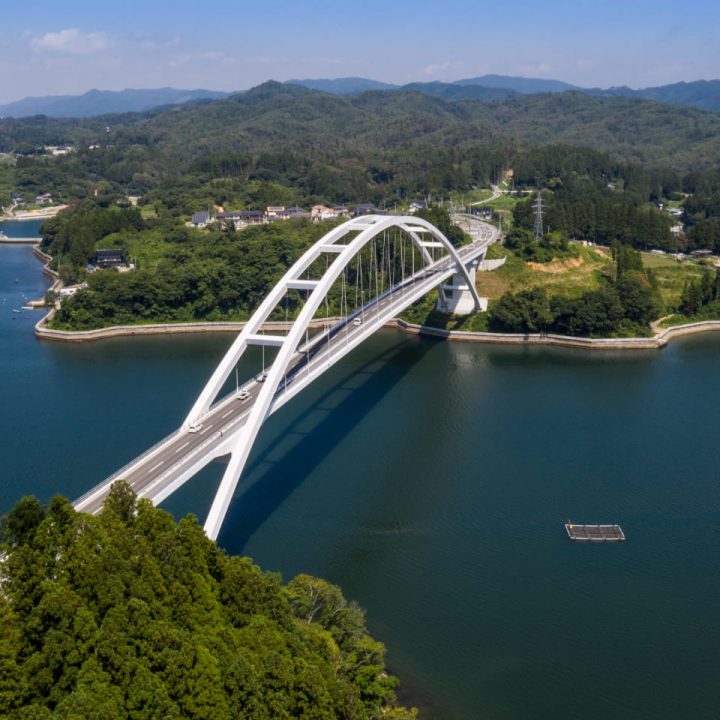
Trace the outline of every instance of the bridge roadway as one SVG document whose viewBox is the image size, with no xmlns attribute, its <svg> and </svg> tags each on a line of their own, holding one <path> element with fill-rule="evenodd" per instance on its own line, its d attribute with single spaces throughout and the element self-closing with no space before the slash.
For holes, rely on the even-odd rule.
<svg viewBox="0 0 720 720">
<path fill-rule="evenodd" d="M 121 479 L 127 482 L 140 498 L 149 498 L 157 505 L 213 459 L 228 454 L 250 411 L 251 407 L 262 387 L 257 376 L 215 404 L 200 420 L 201 428 L 196 433 L 180 428 L 74 502 L 75 509 L 95 514 L 99 512 L 112 482 Z M 359 343 L 426 293 L 454 274 L 456 266 L 451 258 L 444 258 L 418 271 L 359 310 L 338 322 L 329 330 L 314 337 L 304 346 L 298 349 L 285 377 L 274 396 L 269 414 L 273 413 Z M 457 248 L 461 259 L 467 264 L 480 255 L 498 238 L 499 232 L 494 226 L 478 221 L 472 231 L 473 243 Z M 250 395 L 243 400 L 238 396 L 243 389 Z M 359 316 L 360 324 L 353 323 Z"/>
</svg>

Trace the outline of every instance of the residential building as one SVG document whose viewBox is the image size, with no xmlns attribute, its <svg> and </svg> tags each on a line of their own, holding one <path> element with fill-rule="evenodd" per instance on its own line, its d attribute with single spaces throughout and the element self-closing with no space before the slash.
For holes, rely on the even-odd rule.
<svg viewBox="0 0 720 720">
<path fill-rule="evenodd" d="M 378 208 L 372 203 L 360 203 L 356 208 L 352 216 L 356 217 L 361 215 L 372 214 L 379 214 Z"/>
<path fill-rule="evenodd" d="M 196 227 L 201 228 L 205 227 L 215 219 L 211 216 L 209 211 L 200 211 L 192 214 L 191 220 L 191 224 Z"/>
<path fill-rule="evenodd" d="M 127 266 L 127 257 L 125 251 L 120 249 L 97 249 L 92 265 L 97 268 L 102 269 L 118 268 Z"/>
<path fill-rule="evenodd" d="M 297 218 L 310 217 L 310 213 L 309 213 L 302 208 L 298 206 L 292 206 L 294 207 L 287 208 L 284 213 L 284 219 Z"/>
</svg>

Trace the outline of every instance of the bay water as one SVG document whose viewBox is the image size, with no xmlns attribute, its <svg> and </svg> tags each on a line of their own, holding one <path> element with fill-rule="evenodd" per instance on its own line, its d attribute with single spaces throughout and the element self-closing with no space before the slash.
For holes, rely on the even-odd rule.
<svg viewBox="0 0 720 720">
<path fill-rule="evenodd" d="M 390 668 L 402 679 L 402 692 L 430 717 L 452 720 L 556 718 L 569 712 L 584 718 L 644 719 L 717 718 L 720 695 L 720 446 L 716 440 L 720 417 L 720 334 L 677 340 L 661 351 L 603 352 L 439 342 L 383 330 L 265 423 L 218 540 L 229 552 L 245 554 L 287 579 L 302 571 L 328 578 L 366 609 L 370 630 L 387 645 Z M 42 296 L 47 286 L 29 246 L 0 246 L 0 514 L 24 495 L 77 497 L 177 426 L 232 339 L 228 334 L 132 338 L 77 345 L 40 341 L 32 333 L 40 312 L 20 309 L 26 300 Z M 216 461 L 164 504 L 176 516 L 191 512 L 204 519 L 224 466 Z M 568 521 L 621 523 L 627 536 L 626 543 L 588 546 L 569 542 L 563 526 Z M 251 354 L 241 369 L 248 374 L 256 371 L 261 358 Z M 26 235 L 28 224 L 17 230 L 0 225 L 7 234 Z"/>
</svg>

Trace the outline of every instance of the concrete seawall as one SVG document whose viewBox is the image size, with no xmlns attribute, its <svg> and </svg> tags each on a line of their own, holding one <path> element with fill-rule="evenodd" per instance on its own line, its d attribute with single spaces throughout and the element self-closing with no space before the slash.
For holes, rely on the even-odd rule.
<svg viewBox="0 0 720 720">
<path fill-rule="evenodd" d="M 144 325 L 129 325 L 81 331 L 67 331 L 48 328 L 47 324 L 54 314 L 54 308 L 35 325 L 35 333 L 39 338 L 66 342 L 91 342 L 110 338 L 139 336 L 207 333 L 239 333 L 247 323 L 240 321 L 235 322 L 229 321 L 190 323 L 164 323 Z M 264 323 L 263 330 L 270 332 L 278 332 L 291 329 L 292 324 L 281 321 Z M 335 323 L 337 318 L 313 320 L 309 326 L 314 329 L 326 327 Z"/>
<path fill-rule="evenodd" d="M 674 338 L 711 331 L 720 331 L 720 321 L 707 321 L 667 328 L 651 338 L 605 338 L 595 339 L 549 334 L 513 334 L 480 332 L 454 331 L 414 324 L 396 318 L 387 323 L 385 327 L 397 329 L 406 333 L 438 338 L 458 342 L 469 342 L 523 345 L 544 345 L 595 350 L 649 350 L 661 348 Z M 201 333 L 239 333 L 245 326 L 245 322 L 171 323 L 144 325 L 129 325 L 82 331 L 66 331 L 47 328 L 47 322 L 53 317 L 54 309 L 36 324 L 35 333 L 39 338 L 65 342 L 89 342 L 121 337 Z M 270 332 L 288 331 L 293 324 L 279 321 L 266 323 L 263 329 Z M 338 318 L 318 319 L 311 323 L 312 328 L 324 328 Z"/>
<path fill-rule="evenodd" d="M 525 345 L 544 345 L 591 350 L 652 350 L 662 348 L 672 339 L 689 335 L 720 330 L 720 321 L 705 321 L 667 328 L 650 337 L 638 338 L 586 338 L 549 334 L 524 334 L 454 331 L 411 323 L 395 318 L 384 326 L 407 333 L 461 342 Z M 35 333 L 38 338 L 66 342 L 91 342 L 110 338 L 155 335 L 203 333 L 239 333 L 245 327 L 245 322 L 239 321 L 197 322 L 115 326 L 105 328 L 81 331 L 66 331 L 47 328 L 56 310 L 52 309 L 35 325 Z M 49 290 L 56 290 L 63 286 L 57 273 L 47 266 L 52 258 L 35 245 L 32 252 L 44 265 L 43 272 L 54 280 Z M 293 324 L 279 321 L 266 323 L 262 328 L 268 332 L 289 330 Z M 312 320 L 310 327 L 315 329 L 325 327 L 330 323 L 336 322 L 338 318 Z"/>
<path fill-rule="evenodd" d="M 457 341 L 502 344 L 544 345 L 601 350 L 636 350 L 659 349 L 675 338 L 695 334 L 720 330 L 720 321 L 705 321 L 668 328 L 651 337 L 643 338 L 584 338 L 551 334 L 515 334 L 480 332 L 452 331 L 408 323 L 397 318 L 387 325 L 408 333 Z"/>
</svg>

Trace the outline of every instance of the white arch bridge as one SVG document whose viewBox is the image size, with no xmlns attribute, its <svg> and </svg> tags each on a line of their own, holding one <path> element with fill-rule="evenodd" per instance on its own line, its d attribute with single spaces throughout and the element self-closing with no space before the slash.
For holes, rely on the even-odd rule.
<svg viewBox="0 0 720 720">
<path fill-rule="evenodd" d="M 332 229 L 297 260 L 262 302 L 217 367 L 181 427 L 73 503 L 78 510 L 98 513 L 114 480 L 125 480 L 139 497 L 160 503 L 215 458 L 229 455 L 229 460 L 204 526 L 209 537 L 216 539 L 235 489 L 263 422 L 347 353 L 428 292 L 454 276 L 454 281 L 440 292 L 470 294 L 478 310 L 480 302 L 474 283 L 474 270 L 498 235 L 497 229 L 486 223 L 474 222 L 471 243 L 457 248 L 431 223 L 409 216 L 361 216 Z M 244 384 L 235 383 L 230 392 L 218 400 L 248 346 L 262 346 L 263 372 Z M 304 302 L 285 335 L 262 333 L 268 321 L 287 311 L 289 297 L 296 303 L 304 297 Z M 311 337 L 309 329 L 325 305 L 327 318 L 324 328 Z M 328 295 L 334 290 L 335 307 L 339 301 L 341 317 L 329 320 Z M 266 369 L 263 363 L 266 350 L 274 356 Z M 381 264 L 389 287 L 379 284 Z M 359 300 L 351 310 L 349 299 L 353 293 Z M 391 258 L 388 233 L 392 233 L 394 254 Z M 384 250 L 378 253 L 377 243 L 383 244 Z M 362 283 L 367 273 L 367 288 Z"/>
</svg>

